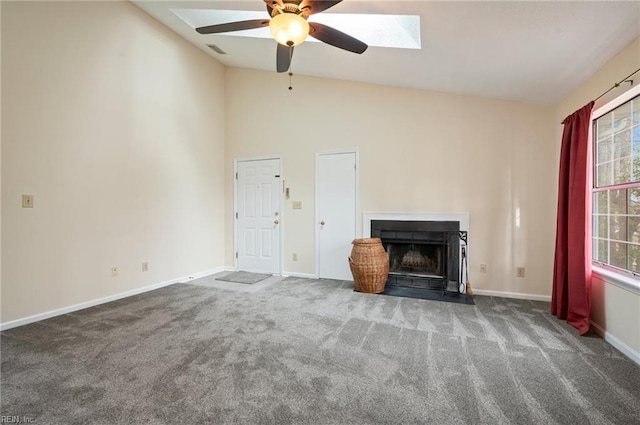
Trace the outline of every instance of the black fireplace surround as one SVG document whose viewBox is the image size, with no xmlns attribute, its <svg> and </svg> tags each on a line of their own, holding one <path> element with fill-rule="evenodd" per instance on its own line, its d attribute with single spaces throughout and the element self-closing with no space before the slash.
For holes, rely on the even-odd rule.
<svg viewBox="0 0 640 425">
<path fill-rule="evenodd" d="M 460 284 L 460 243 L 466 243 L 466 232 L 460 232 L 460 223 L 456 221 L 410 221 L 388 220 L 371 220 L 371 238 L 380 238 L 389 258 L 390 265 L 388 279 L 386 285 L 390 286 L 458 292 Z"/>
</svg>

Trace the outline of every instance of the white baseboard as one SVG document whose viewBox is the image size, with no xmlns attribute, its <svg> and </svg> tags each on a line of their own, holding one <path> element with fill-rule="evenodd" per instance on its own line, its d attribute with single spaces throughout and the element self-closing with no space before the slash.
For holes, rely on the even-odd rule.
<svg viewBox="0 0 640 425">
<path fill-rule="evenodd" d="M 624 354 L 637 364 L 640 365 L 640 353 L 634 350 L 619 339 L 607 331 L 602 327 L 596 323 L 592 321 L 591 324 L 595 331 L 599 335 L 607 342 Z"/>
<path fill-rule="evenodd" d="M 473 294 L 479 295 L 490 296 L 505 298 L 521 299 L 526 300 L 540 301 L 551 302 L 551 296 L 538 295 L 534 294 L 520 293 L 511 292 L 497 291 L 477 289 L 473 289 Z"/>
<path fill-rule="evenodd" d="M 317 275 L 305 273 L 289 272 L 285 271 L 281 273 L 283 277 L 296 277 L 313 279 L 317 279 L 318 277 Z"/>
<path fill-rule="evenodd" d="M 183 282 L 221 272 L 225 270 L 224 266 L 218 268 L 189 275 L 173 279 L 144 287 L 135 289 L 101 298 L 92 300 L 58 309 L 3 323 L 0 323 L 0 331 L 2 331 L 29 324 L 61 315 L 73 312 L 109 302 L 147 292 L 158 289 L 178 283 Z"/>
</svg>

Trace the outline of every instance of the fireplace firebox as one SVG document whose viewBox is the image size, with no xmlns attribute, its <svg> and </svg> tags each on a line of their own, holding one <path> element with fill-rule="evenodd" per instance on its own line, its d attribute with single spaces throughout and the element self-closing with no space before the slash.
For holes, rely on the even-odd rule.
<svg viewBox="0 0 640 425">
<path fill-rule="evenodd" d="M 389 258 L 389 273 L 386 285 L 412 288 L 437 290 L 453 292 L 464 292 L 460 287 L 462 280 L 460 274 L 461 263 L 460 258 L 461 247 L 466 249 L 467 231 L 460 231 L 460 223 L 456 221 L 412 221 L 390 220 L 371 220 L 371 237 L 380 238 Z"/>
</svg>

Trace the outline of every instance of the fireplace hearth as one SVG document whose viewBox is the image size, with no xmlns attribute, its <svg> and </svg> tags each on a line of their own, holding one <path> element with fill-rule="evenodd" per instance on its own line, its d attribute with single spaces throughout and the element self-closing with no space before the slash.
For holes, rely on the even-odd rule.
<svg viewBox="0 0 640 425">
<path fill-rule="evenodd" d="M 429 290 L 439 290 L 443 292 L 464 292 L 460 272 L 461 266 L 460 257 L 461 247 L 466 246 L 467 236 L 467 231 L 460 231 L 460 221 L 398 220 L 371 220 L 371 237 L 381 238 L 384 247 L 388 254 L 390 267 L 388 279 L 386 285 L 392 287 L 402 287 Z"/>
</svg>

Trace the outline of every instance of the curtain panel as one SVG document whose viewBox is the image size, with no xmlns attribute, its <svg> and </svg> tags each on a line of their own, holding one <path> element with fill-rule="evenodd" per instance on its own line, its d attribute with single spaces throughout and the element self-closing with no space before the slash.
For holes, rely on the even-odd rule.
<svg viewBox="0 0 640 425">
<path fill-rule="evenodd" d="M 551 313 L 578 329 L 580 335 L 588 333 L 590 325 L 591 292 L 591 177 L 590 144 L 591 114 L 595 102 L 591 102 L 569 116 L 563 121 L 564 125 L 561 150 L 558 195 L 557 222 Z"/>
</svg>

